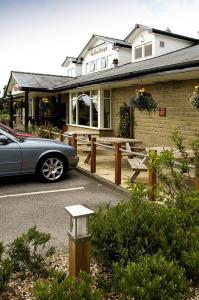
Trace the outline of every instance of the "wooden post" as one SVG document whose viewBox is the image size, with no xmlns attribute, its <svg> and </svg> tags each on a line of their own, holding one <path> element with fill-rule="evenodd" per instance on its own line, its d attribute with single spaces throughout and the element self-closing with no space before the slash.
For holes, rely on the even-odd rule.
<svg viewBox="0 0 199 300">
<path fill-rule="evenodd" d="M 63 135 L 64 131 L 62 129 L 60 132 L 60 142 L 64 142 L 64 136 Z"/>
<path fill-rule="evenodd" d="M 195 163 L 195 187 L 197 192 L 199 192 L 199 163 L 197 160 Z"/>
<path fill-rule="evenodd" d="M 27 91 L 25 91 L 25 131 L 28 132 L 29 115 L 29 105 L 28 96 L 29 92 Z"/>
<path fill-rule="evenodd" d="M 73 277 L 77 277 L 80 271 L 83 271 L 89 273 L 90 271 L 90 252 L 91 244 L 89 239 L 81 240 L 76 240 L 71 237 L 69 237 L 69 276 Z"/>
<path fill-rule="evenodd" d="M 43 127 L 41 125 L 39 132 L 40 137 L 42 138 L 43 136 Z"/>
<path fill-rule="evenodd" d="M 115 146 L 115 183 L 116 185 L 120 185 L 121 183 L 121 152 L 120 147 L 121 149 L 121 145 L 120 143 L 116 143 Z"/>
<path fill-rule="evenodd" d="M 35 122 L 38 127 L 39 124 L 39 97 L 37 97 L 35 101 Z"/>
<path fill-rule="evenodd" d="M 91 173 L 96 173 L 96 143 L 95 145 L 96 141 L 96 137 L 92 137 L 91 140 Z"/>
<path fill-rule="evenodd" d="M 75 153 L 77 156 L 77 134 L 73 134 L 72 137 L 72 145 L 75 149 Z"/>
<path fill-rule="evenodd" d="M 151 201 L 155 201 L 156 195 L 156 185 L 157 181 L 156 174 L 156 170 L 154 166 L 153 165 L 153 157 L 157 154 L 157 150 L 150 150 L 149 153 L 150 158 L 149 165 L 149 189 L 150 187 L 149 196 L 149 200 Z"/>
<path fill-rule="evenodd" d="M 52 133 L 50 128 L 48 133 L 49 139 L 52 139 L 53 138 L 53 134 Z"/>
</svg>

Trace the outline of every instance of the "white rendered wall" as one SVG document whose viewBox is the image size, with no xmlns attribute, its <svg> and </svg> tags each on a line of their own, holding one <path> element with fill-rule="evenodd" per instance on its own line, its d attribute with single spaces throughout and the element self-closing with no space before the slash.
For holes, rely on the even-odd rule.
<svg viewBox="0 0 199 300">
<path fill-rule="evenodd" d="M 76 77 L 81 75 L 82 64 L 81 66 L 81 64 L 77 64 L 72 62 L 70 63 L 68 63 L 66 68 L 65 66 L 66 72 L 66 76 L 68 76 L 68 70 L 70 69 L 74 69 L 72 76 L 72 77 Z"/>
<path fill-rule="evenodd" d="M 82 75 L 88 74 L 86 72 L 86 64 L 90 62 L 98 59 L 103 57 L 107 57 L 108 55 L 108 67 L 103 69 L 94 71 L 94 72 L 103 71 L 104 69 L 111 68 L 113 59 L 118 59 L 118 51 L 112 49 L 112 45 L 111 43 L 107 43 L 101 40 L 99 40 L 93 45 L 92 49 L 88 50 L 88 51 L 83 58 L 84 59 L 82 65 Z"/>
<path fill-rule="evenodd" d="M 150 58 L 151 56 L 149 57 L 137 59 L 135 59 L 134 50 L 134 48 L 142 45 L 144 46 L 146 44 L 152 43 L 152 53 L 152 57 L 155 55 L 154 50 L 154 41 L 155 37 L 154 34 L 146 30 L 144 31 L 142 31 L 137 37 L 136 36 L 132 42 L 132 62 L 139 61 L 145 59 Z"/>
<path fill-rule="evenodd" d="M 167 53 L 172 52 L 177 50 L 182 49 L 189 46 L 193 44 L 192 42 L 187 41 L 174 38 L 157 34 L 155 34 L 154 54 L 156 56 L 158 56 Z M 160 47 L 160 41 L 163 41 L 165 45 L 165 47 Z"/>
<path fill-rule="evenodd" d="M 143 30 L 133 39 L 132 44 L 132 62 L 148 59 L 152 57 L 158 56 L 184 48 L 194 44 L 191 42 L 167 36 L 154 33 L 151 32 L 147 30 Z M 141 46 L 142 44 L 143 48 L 145 44 L 150 44 L 148 43 L 152 43 L 152 56 L 144 57 L 143 57 L 139 59 L 135 59 L 134 52 L 135 47 Z M 160 41 L 164 43 L 164 47 L 160 47 Z"/>
<path fill-rule="evenodd" d="M 120 47 L 118 53 L 118 65 L 124 65 L 122 64 L 130 63 L 132 59 L 132 52 L 131 48 L 124 48 Z"/>
</svg>

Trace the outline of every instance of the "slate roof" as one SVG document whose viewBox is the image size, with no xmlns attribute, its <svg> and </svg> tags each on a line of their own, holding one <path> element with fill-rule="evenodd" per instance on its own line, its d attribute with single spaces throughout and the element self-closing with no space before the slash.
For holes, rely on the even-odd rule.
<svg viewBox="0 0 199 300">
<path fill-rule="evenodd" d="M 140 28 L 147 29 L 154 33 L 171 37 L 188 41 L 192 42 L 196 44 L 198 44 L 199 43 L 199 39 L 194 38 L 185 36 L 183 35 L 177 34 L 167 30 L 161 30 L 154 28 L 146 26 L 140 24 L 136 24 L 134 28 L 127 36 L 124 40 L 126 42 L 128 42 L 129 37 L 138 29 Z"/>
<path fill-rule="evenodd" d="M 73 88 L 88 85 L 99 83 L 115 81 L 118 80 L 134 78 L 138 76 L 143 76 L 148 74 L 152 74 L 158 72 L 169 71 L 186 68 L 197 66 L 199 66 L 199 45 L 195 45 L 189 47 L 166 54 L 156 57 L 137 62 L 130 63 L 120 66 L 102 71 L 97 72 L 86 75 L 80 76 L 66 83 L 56 87 L 55 90 L 61 90 Z"/>
<path fill-rule="evenodd" d="M 129 43 L 126 41 L 120 39 L 112 38 L 104 36 L 98 35 L 95 34 L 94 37 L 96 37 L 105 41 L 115 44 L 117 46 L 121 46 L 129 48 L 133 48 L 132 47 L 131 43 Z"/>
<path fill-rule="evenodd" d="M 77 61 L 80 62 L 81 62 L 81 58 L 83 54 L 89 45 L 92 41 L 92 40 L 96 38 L 99 39 L 103 40 L 103 41 L 112 43 L 113 45 L 118 46 L 129 48 L 132 48 L 132 45 L 129 43 L 123 40 L 109 37 L 99 35 L 95 34 L 92 35 L 92 36 L 79 55 L 78 54 Z"/>
<path fill-rule="evenodd" d="M 12 71 L 11 73 L 11 77 L 13 76 L 17 83 L 21 88 L 40 89 L 53 90 L 53 88 L 57 86 L 67 82 L 73 79 L 75 79 L 74 78 L 66 76 L 56 75 L 47 74 L 33 73 L 24 72 Z"/>
</svg>

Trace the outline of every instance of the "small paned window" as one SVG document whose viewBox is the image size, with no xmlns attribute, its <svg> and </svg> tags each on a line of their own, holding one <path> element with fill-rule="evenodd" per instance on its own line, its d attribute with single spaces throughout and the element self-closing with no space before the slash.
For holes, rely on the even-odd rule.
<svg viewBox="0 0 199 300">
<path fill-rule="evenodd" d="M 101 59 L 97 59 L 96 62 L 96 70 L 100 70 L 101 68 Z"/>
<path fill-rule="evenodd" d="M 162 48 L 166 47 L 165 46 L 165 42 L 164 41 L 160 41 L 159 47 L 160 46 Z"/>
<path fill-rule="evenodd" d="M 107 67 L 107 59 L 108 58 L 104 57 L 102 58 L 101 59 L 101 67 L 102 69 Z"/>
<path fill-rule="evenodd" d="M 138 47 L 137 46 L 134 50 L 135 59 L 143 58 L 142 57 L 142 46 Z"/>
<path fill-rule="evenodd" d="M 152 54 L 152 44 L 146 44 L 144 47 L 144 56 L 146 57 L 147 56 L 151 56 Z"/>
<path fill-rule="evenodd" d="M 91 72 L 95 71 L 96 67 L 96 61 L 91 61 L 90 64 L 90 72 Z"/>
<path fill-rule="evenodd" d="M 89 63 L 86 63 L 85 69 L 86 67 L 86 73 L 89 73 L 90 69 L 89 68 Z"/>
</svg>

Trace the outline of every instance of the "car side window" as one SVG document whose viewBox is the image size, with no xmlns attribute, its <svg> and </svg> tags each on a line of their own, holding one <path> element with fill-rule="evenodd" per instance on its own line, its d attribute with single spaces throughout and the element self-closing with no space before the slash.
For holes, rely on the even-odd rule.
<svg viewBox="0 0 199 300">
<path fill-rule="evenodd" d="M 1 137 L 3 137 L 7 138 L 7 143 L 6 144 L 14 142 L 13 141 L 0 132 L 0 146 L 5 145 L 5 144 L 6 143 L 1 141 Z"/>
</svg>

